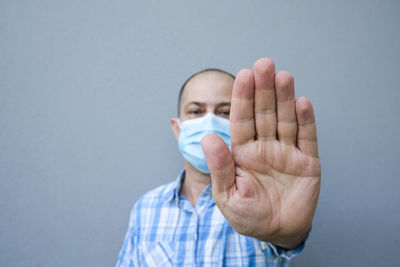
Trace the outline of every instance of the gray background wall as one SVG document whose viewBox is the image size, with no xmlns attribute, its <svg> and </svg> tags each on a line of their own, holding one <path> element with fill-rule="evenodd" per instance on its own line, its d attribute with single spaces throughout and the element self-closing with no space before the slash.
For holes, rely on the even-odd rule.
<svg viewBox="0 0 400 267">
<path fill-rule="evenodd" d="M 298 0 L 276 1 L 108 1 L 0 0 L 0 266 L 114 266 L 127 227 L 129 211 L 138 197 L 147 190 L 174 179 L 183 165 L 169 126 L 169 119 L 176 114 L 176 99 L 180 85 L 192 73 L 206 67 L 219 67 L 235 73 L 242 68 L 250 67 L 258 57 L 269 57 L 275 60 L 278 70 L 286 69 L 295 75 L 297 96 L 306 95 L 313 101 L 317 118 L 323 174 L 322 190 L 311 236 L 304 254 L 293 260 L 293 266 L 398 266 L 398 254 L 400 250 L 399 143 L 400 57 L 400 1 L 303 1 Z"/>
</svg>

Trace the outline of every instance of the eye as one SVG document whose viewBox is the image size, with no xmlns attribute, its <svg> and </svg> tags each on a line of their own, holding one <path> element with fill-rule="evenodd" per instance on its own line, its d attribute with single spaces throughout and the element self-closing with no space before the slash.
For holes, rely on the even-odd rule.
<svg viewBox="0 0 400 267">
<path fill-rule="evenodd" d="M 223 110 L 219 110 L 217 113 L 217 115 L 225 118 L 228 118 L 230 114 L 230 110 L 229 109 L 225 109 Z"/>
<path fill-rule="evenodd" d="M 200 117 L 204 115 L 204 110 L 201 108 L 189 108 L 186 113 L 189 118 L 196 118 Z"/>
<path fill-rule="evenodd" d="M 189 110 L 188 113 L 191 114 L 197 115 L 202 114 L 202 111 L 200 110 Z"/>
</svg>

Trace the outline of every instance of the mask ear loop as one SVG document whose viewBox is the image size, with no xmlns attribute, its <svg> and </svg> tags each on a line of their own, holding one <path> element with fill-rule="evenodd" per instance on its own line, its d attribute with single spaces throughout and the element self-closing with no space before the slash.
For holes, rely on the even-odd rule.
<svg viewBox="0 0 400 267">
<path fill-rule="evenodd" d="M 180 120 L 181 119 L 177 118 L 178 125 L 180 129 L 182 129 Z"/>
</svg>

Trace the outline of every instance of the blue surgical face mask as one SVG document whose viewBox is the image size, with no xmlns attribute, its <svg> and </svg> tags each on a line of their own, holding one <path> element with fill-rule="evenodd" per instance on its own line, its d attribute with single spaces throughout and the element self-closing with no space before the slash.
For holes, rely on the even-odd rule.
<svg viewBox="0 0 400 267">
<path fill-rule="evenodd" d="M 201 146 L 201 139 L 207 134 L 215 134 L 221 137 L 230 149 L 231 148 L 230 129 L 229 120 L 217 116 L 212 113 L 207 113 L 205 116 L 198 118 L 186 120 L 181 123 L 179 121 L 180 131 L 178 142 L 179 149 L 184 158 L 194 167 L 201 172 L 208 174 L 210 173 L 208 169 L 206 159 Z"/>
</svg>

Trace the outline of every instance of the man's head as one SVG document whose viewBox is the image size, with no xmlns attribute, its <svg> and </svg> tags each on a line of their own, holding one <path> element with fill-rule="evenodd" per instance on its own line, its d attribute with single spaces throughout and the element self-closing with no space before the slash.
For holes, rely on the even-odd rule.
<svg viewBox="0 0 400 267">
<path fill-rule="evenodd" d="M 205 74 L 208 74 L 209 78 L 213 79 L 218 79 L 217 75 L 218 76 L 226 76 L 224 77 L 229 79 L 227 80 L 235 79 L 235 76 L 223 70 L 215 68 L 208 68 L 193 74 L 184 82 L 179 93 L 178 102 L 178 117 L 181 114 L 182 102 L 186 88 L 189 87 L 188 85 L 191 81 L 199 76 L 208 76 Z M 227 78 L 230 77 L 231 79 Z"/>
<path fill-rule="evenodd" d="M 194 74 L 188 78 L 182 86 L 179 93 L 178 104 L 178 117 L 184 116 L 187 111 L 188 106 L 193 102 L 197 102 L 193 104 L 207 104 L 210 100 L 214 102 L 218 102 L 218 98 L 222 97 L 222 95 L 229 96 L 229 101 L 223 103 L 229 105 L 223 105 L 228 108 L 228 112 L 230 105 L 230 98 L 232 95 L 233 83 L 235 76 L 225 71 L 218 69 L 205 69 Z M 205 105 L 196 105 L 200 107 Z M 209 112 L 212 112 L 210 108 Z M 223 104 L 222 102 L 218 104 Z M 204 101 L 197 101 L 202 100 Z"/>
<path fill-rule="evenodd" d="M 185 120 L 204 116 L 208 113 L 213 113 L 224 118 L 229 118 L 230 106 L 234 80 L 236 77 L 229 73 L 219 69 L 207 69 L 196 73 L 187 79 L 181 88 L 178 100 L 178 115 L 181 122 Z M 178 140 L 180 128 L 176 118 L 171 119 L 171 120 L 171 126 L 176 137 Z"/>
<path fill-rule="evenodd" d="M 211 133 L 218 134 L 229 146 L 230 142 L 229 120 L 230 109 L 234 80 L 234 76 L 224 71 L 217 69 L 206 69 L 191 76 L 183 85 L 179 94 L 178 107 L 178 112 L 179 118 L 171 118 L 171 127 L 178 142 L 179 148 L 185 160 L 185 168 L 187 171 L 201 173 L 208 176 L 208 170 L 206 160 L 198 140 L 207 133 Z"/>
</svg>

